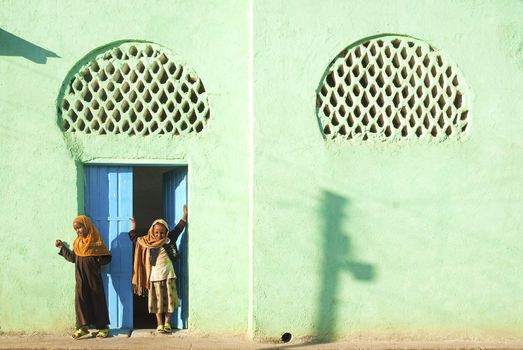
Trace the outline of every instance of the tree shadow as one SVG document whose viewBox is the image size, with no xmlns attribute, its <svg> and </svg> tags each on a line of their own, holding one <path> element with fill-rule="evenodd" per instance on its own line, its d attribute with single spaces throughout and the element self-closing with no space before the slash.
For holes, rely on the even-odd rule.
<svg viewBox="0 0 523 350">
<path fill-rule="evenodd" d="M 47 62 L 47 58 L 60 58 L 60 56 L 53 52 L 32 43 L 23 39 L 0 28 L 0 56 L 18 56 L 23 57 L 35 63 L 44 64 Z"/>
</svg>

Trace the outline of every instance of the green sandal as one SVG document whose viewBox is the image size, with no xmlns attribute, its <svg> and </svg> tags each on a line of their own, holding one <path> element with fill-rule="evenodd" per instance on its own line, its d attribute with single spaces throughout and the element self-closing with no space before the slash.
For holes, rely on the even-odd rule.
<svg viewBox="0 0 523 350">
<path fill-rule="evenodd" d="M 79 328 L 72 334 L 72 336 L 74 339 L 78 339 L 90 333 L 89 332 L 89 331 L 85 329 Z"/>
<path fill-rule="evenodd" d="M 160 325 L 158 327 L 157 325 L 156 331 L 159 333 L 165 333 L 164 326 Z"/>
<path fill-rule="evenodd" d="M 109 329 L 105 328 L 107 329 L 100 329 L 97 334 L 96 337 L 99 338 L 107 338 L 109 334 Z"/>
<path fill-rule="evenodd" d="M 172 331 L 171 325 L 169 323 L 165 323 L 164 328 L 164 332 L 167 333 L 171 333 Z"/>
</svg>

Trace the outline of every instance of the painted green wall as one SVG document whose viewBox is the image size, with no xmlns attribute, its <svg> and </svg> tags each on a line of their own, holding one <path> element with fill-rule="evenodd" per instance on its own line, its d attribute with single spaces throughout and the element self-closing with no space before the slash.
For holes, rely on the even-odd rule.
<svg viewBox="0 0 523 350">
<path fill-rule="evenodd" d="M 0 5 L 0 29 L 20 37 L 0 42 L 0 240 L 0 331 L 62 332 L 74 326 L 74 268 L 57 255 L 53 244 L 56 237 L 72 241 L 71 219 L 82 210 L 82 165 L 91 162 L 187 164 L 189 169 L 190 248 L 190 327 L 193 331 L 247 333 L 251 318 L 256 337 L 278 337 L 287 330 L 297 336 L 407 336 L 424 337 L 523 336 L 521 213 L 523 209 L 523 142 L 523 4 L 517 0 L 483 1 L 281 1 L 277 0 L 116 2 L 47 1 L 3 1 Z M 421 142 L 353 144 L 323 140 L 315 113 L 315 91 L 327 66 L 342 49 L 365 37 L 385 33 L 407 34 L 426 41 L 444 52 L 460 69 L 469 88 L 471 129 L 466 140 L 440 143 Z M 203 133 L 180 140 L 165 136 L 146 138 L 117 136 L 65 138 L 57 125 L 56 101 L 62 82 L 76 62 L 97 48 L 122 39 L 149 40 L 171 49 L 196 71 L 208 91 L 212 118 Z M 252 262 L 253 294 L 249 295 L 249 263 Z M 249 71 L 249 46 L 253 47 L 252 76 Z M 249 201 L 249 181 L 253 181 L 253 198 Z M 254 95 L 253 106 L 249 106 L 249 87 Z M 249 163 L 255 174 L 249 179 Z M 254 17 L 251 37 L 249 19 Z"/>
<path fill-rule="evenodd" d="M 523 259 L 521 237 L 523 201 L 523 152 L 521 137 L 523 127 L 523 3 L 516 1 L 269 1 L 254 2 L 254 105 L 255 109 L 254 268 L 254 309 L 256 335 L 274 337 L 288 331 L 296 335 L 385 337 L 406 335 L 412 337 L 523 336 L 523 282 L 521 278 Z M 324 141 L 316 121 L 315 92 L 329 63 L 342 49 L 363 38 L 384 33 L 406 34 L 424 40 L 441 50 L 458 65 L 471 91 L 471 127 L 469 137 L 461 142 L 430 143 L 422 142 L 348 144 Z"/>
<path fill-rule="evenodd" d="M 0 28 L 41 48 L 31 47 L 17 39 L 9 44 L 17 49 L 0 51 L 0 121 L 1 125 L 0 190 L 2 220 L 0 257 L 4 262 L 0 268 L 0 331 L 56 331 L 74 326 L 74 267 L 57 255 L 53 240 L 61 238 L 72 242 L 74 235 L 70 222 L 82 209 L 82 183 L 76 180 L 82 176 L 82 164 L 92 161 L 158 162 L 189 165 L 190 249 L 190 327 L 194 330 L 245 332 L 247 320 L 247 222 L 247 159 L 246 110 L 247 63 L 246 3 L 235 1 L 128 1 L 3 1 L 0 5 Z M 202 134 L 180 140 L 169 137 L 145 138 L 108 136 L 104 137 L 79 137 L 74 144 L 65 139 L 57 125 L 56 100 L 63 80 L 77 61 L 96 48 L 123 39 L 149 40 L 171 49 L 194 69 L 205 84 L 211 107 L 211 120 Z M 57 54 L 60 58 L 49 58 L 42 64 L 47 50 Z"/>
</svg>

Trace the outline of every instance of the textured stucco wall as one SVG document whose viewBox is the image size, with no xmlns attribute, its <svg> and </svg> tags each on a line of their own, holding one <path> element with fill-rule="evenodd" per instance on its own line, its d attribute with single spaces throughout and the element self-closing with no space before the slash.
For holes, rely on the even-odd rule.
<svg viewBox="0 0 523 350">
<path fill-rule="evenodd" d="M 255 141 L 254 175 L 254 310 L 256 335 L 274 337 L 288 331 L 296 335 L 342 335 L 385 337 L 392 334 L 418 337 L 523 336 L 522 268 L 523 260 L 521 237 L 523 198 L 523 157 L 521 135 L 523 128 L 523 21 L 523 3 L 519 1 L 269 1 L 254 2 L 254 75 Z M 315 114 L 316 90 L 329 63 L 342 49 L 363 38 L 386 33 L 409 35 L 428 42 L 449 57 L 460 69 L 470 90 L 471 126 L 469 136 L 460 142 L 349 143 L 324 141 Z"/>
<path fill-rule="evenodd" d="M 54 238 L 74 239 L 70 221 L 82 208 L 82 164 L 89 162 L 187 164 L 189 173 L 190 246 L 190 329 L 198 331 L 247 333 L 250 316 L 257 337 L 278 337 L 287 330 L 294 335 L 455 337 L 484 336 L 523 337 L 521 216 L 522 209 L 523 53 L 523 4 L 519 1 L 295 1 L 143 1 L 121 2 L 2 1 L 0 15 L 0 29 L 20 37 L 0 46 L 0 236 L 0 331 L 62 331 L 74 325 L 73 267 L 55 254 Z M 354 143 L 324 141 L 316 117 L 316 90 L 329 63 L 342 49 L 365 37 L 388 33 L 408 35 L 424 40 L 439 49 L 457 65 L 468 85 L 471 127 L 466 138 L 452 142 Z M 211 120 L 202 134 L 178 140 L 165 136 L 146 138 L 119 136 L 64 138 L 57 125 L 56 100 L 64 78 L 78 61 L 97 48 L 123 39 L 147 40 L 170 48 L 193 68 L 205 84 L 211 107 Z M 254 48 L 252 80 L 253 114 L 249 115 L 249 44 Z M 249 161 L 253 166 L 253 217 L 249 217 Z M 253 313 L 249 314 L 249 261 L 253 262 Z M 249 37 L 249 18 L 254 18 L 253 37 Z M 249 159 L 249 140 L 253 141 L 253 158 Z M 255 133 L 249 136 L 249 118 Z M 249 258 L 249 242 L 254 254 Z"/>
<path fill-rule="evenodd" d="M 247 224 L 246 91 L 247 61 L 246 3 L 234 1 L 134 1 L 130 2 L 82 1 L 3 1 L 0 6 L 0 28 L 20 38 L 12 40 L 0 50 L 0 117 L 1 129 L 0 186 L 2 229 L 0 280 L 0 331 L 56 331 L 72 327 L 74 323 L 73 293 L 74 289 L 74 267 L 57 255 L 53 240 L 60 238 L 73 242 L 71 220 L 82 208 L 82 164 L 95 160 L 109 162 L 187 164 L 189 173 L 190 239 L 190 327 L 194 330 L 245 332 L 247 320 Z M 203 134 L 178 140 L 170 137 L 81 137 L 74 142 L 66 141 L 57 125 L 56 101 L 62 83 L 71 68 L 83 57 L 98 47 L 126 39 L 146 40 L 160 44 L 172 50 L 193 68 L 205 84 L 211 107 L 211 119 Z"/>
</svg>

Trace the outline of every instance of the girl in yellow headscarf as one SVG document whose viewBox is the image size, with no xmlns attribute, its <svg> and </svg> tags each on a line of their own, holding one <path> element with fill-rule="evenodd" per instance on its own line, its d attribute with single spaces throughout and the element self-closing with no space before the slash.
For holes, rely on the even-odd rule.
<svg viewBox="0 0 523 350">
<path fill-rule="evenodd" d="M 111 256 L 104 242 L 97 229 L 90 219 L 84 215 L 79 215 L 73 221 L 73 228 L 76 232 L 77 236 L 73 243 L 73 251 L 67 248 L 61 240 L 56 240 L 55 245 L 60 248 L 59 255 L 61 255 L 68 261 L 75 263 L 75 274 L 76 280 L 75 297 L 76 323 L 77 329 L 71 336 L 76 339 L 89 334 L 88 327 L 93 324 L 98 330 L 97 337 L 102 338 L 106 338 L 109 332 L 108 327 L 109 319 L 103 284 L 101 276 L 101 266 L 108 264 L 111 260 Z"/>
</svg>

